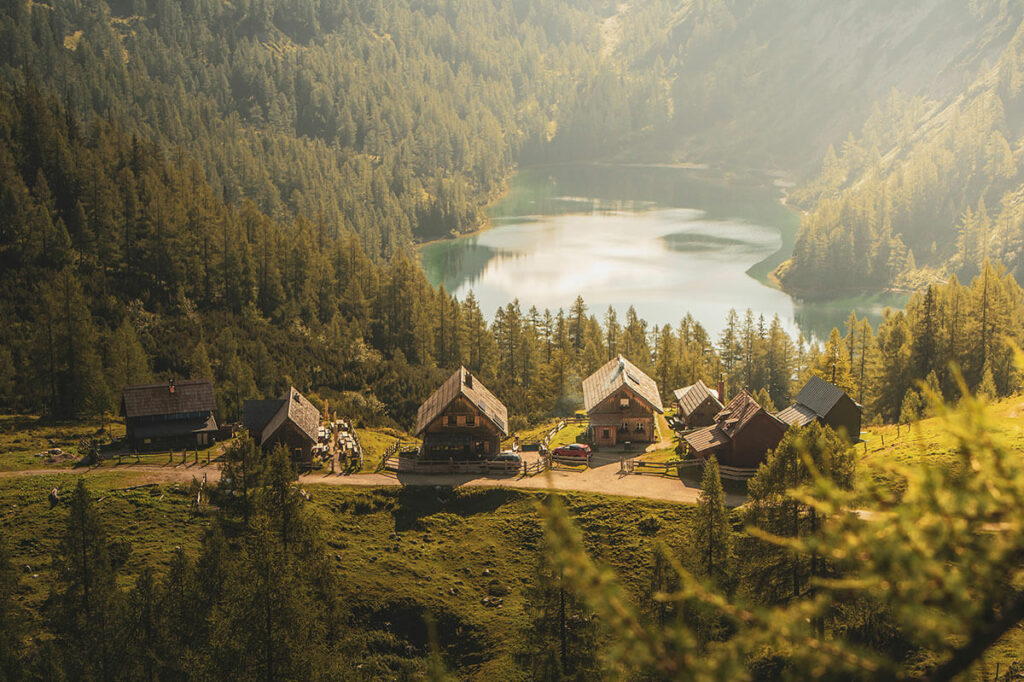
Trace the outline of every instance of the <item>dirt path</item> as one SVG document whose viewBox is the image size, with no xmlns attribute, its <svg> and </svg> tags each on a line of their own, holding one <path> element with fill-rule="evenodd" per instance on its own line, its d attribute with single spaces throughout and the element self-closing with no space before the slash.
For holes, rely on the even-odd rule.
<svg viewBox="0 0 1024 682">
<path fill-rule="evenodd" d="M 677 479 L 646 475 L 626 475 L 619 473 L 619 456 L 594 454 L 591 468 L 581 472 L 557 469 L 537 476 L 522 478 L 517 477 L 497 478 L 469 475 L 386 474 L 382 473 L 343 475 L 317 472 L 300 476 L 300 482 L 307 485 L 360 486 L 364 487 L 405 486 L 488 487 L 592 493 L 683 503 L 696 503 L 700 488 Z M 134 481 L 159 483 L 188 482 L 194 477 L 201 478 L 205 474 L 210 484 L 219 480 L 220 470 L 214 465 L 190 465 L 171 466 L 149 465 L 121 465 L 95 468 L 63 469 L 38 469 L 0 472 L 0 479 L 48 475 L 115 473 L 127 474 Z M 729 494 L 726 501 L 731 506 L 739 506 L 747 500 L 741 495 Z"/>
</svg>

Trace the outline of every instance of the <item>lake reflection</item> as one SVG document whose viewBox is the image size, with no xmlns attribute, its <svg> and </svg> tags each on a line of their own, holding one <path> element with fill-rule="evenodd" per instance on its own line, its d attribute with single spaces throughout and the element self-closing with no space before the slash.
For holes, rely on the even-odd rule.
<svg viewBox="0 0 1024 682">
<path fill-rule="evenodd" d="M 420 252 L 428 278 L 435 285 L 442 283 L 461 299 L 472 289 L 487 316 L 517 297 L 524 309 L 568 308 L 578 294 L 583 296 L 591 313 L 602 315 L 609 305 L 617 308 L 621 319 L 631 304 L 647 322 L 676 324 L 688 311 L 715 336 L 723 328 L 729 308 L 751 309 L 769 319 L 777 313 L 791 333 L 801 327 L 819 337 L 844 320 L 851 309 L 835 310 L 796 304 L 787 294 L 764 285 L 747 272 L 759 263 L 763 272 L 780 262 L 790 247 L 798 218 L 778 203 L 778 191 L 764 180 L 711 177 L 709 173 L 662 167 L 563 166 L 523 170 L 514 178 L 508 195 L 491 209 L 493 228 L 479 234 L 425 245 Z"/>
</svg>

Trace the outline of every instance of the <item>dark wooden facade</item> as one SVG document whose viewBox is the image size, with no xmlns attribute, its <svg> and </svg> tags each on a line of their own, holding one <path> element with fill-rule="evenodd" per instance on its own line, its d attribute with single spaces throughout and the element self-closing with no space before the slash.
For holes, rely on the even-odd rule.
<svg viewBox="0 0 1024 682">
<path fill-rule="evenodd" d="M 255 400 L 245 401 L 243 422 L 256 444 L 267 450 L 283 445 L 293 460 L 300 465 L 308 465 L 312 463 L 312 447 L 316 445 L 321 416 L 319 412 L 299 391 L 292 387 L 278 400 Z"/>
<path fill-rule="evenodd" d="M 793 426 L 803 426 L 815 420 L 824 425 L 830 427 L 849 441 L 855 443 L 859 441 L 862 425 L 862 407 L 840 388 L 818 377 L 812 377 L 797 396 L 792 406 L 777 413 L 778 418 Z"/>
<path fill-rule="evenodd" d="M 499 453 L 502 439 L 508 435 L 507 408 L 464 368 L 460 368 L 420 407 L 416 433 L 422 440 L 420 459 L 440 461 L 469 461 L 490 459 Z"/>
<path fill-rule="evenodd" d="M 705 385 L 702 381 L 698 380 L 695 384 L 675 391 L 674 395 L 676 399 L 679 417 L 687 429 L 694 429 L 712 425 L 717 415 L 724 407 L 720 401 L 718 392 L 714 392 Z"/>
<path fill-rule="evenodd" d="M 218 429 L 214 414 L 216 405 L 212 382 L 204 380 L 172 381 L 166 383 L 128 386 L 123 389 L 120 410 L 125 419 L 127 440 L 133 449 L 140 450 L 154 450 L 172 448 L 194 448 L 208 446 L 214 442 Z"/>
<path fill-rule="evenodd" d="M 683 437 L 695 456 L 705 459 L 714 454 L 721 465 L 743 468 L 756 468 L 763 462 L 768 452 L 776 447 L 788 429 L 788 425 L 762 408 L 747 391 L 742 391 L 716 416 L 715 424 L 687 434 Z"/>
<path fill-rule="evenodd" d="M 648 444 L 656 441 L 655 415 L 663 410 L 657 385 L 653 380 L 622 356 L 617 356 L 584 381 L 584 397 L 592 443 L 595 447 L 613 447 L 626 443 Z"/>
</svg>

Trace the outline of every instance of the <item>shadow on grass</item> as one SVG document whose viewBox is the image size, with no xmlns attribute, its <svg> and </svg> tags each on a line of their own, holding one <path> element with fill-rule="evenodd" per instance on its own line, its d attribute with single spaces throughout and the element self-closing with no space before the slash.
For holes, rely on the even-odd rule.
<svg viewBox="0 0 1024 682">
<path fill-rule="evenodd" d="M 506 504 L 522 498 L 522 492 L 513 490 L 496 488 L 477 488 L 456 490 L 448 486 L 410 485 L 397 490 L 396 503 L 392 510 L 396 532 L 418 528 L 420 520 L 438 513 L 446 513 L 466 517 L 478 514 L 491 513 Z"/>
</svg>

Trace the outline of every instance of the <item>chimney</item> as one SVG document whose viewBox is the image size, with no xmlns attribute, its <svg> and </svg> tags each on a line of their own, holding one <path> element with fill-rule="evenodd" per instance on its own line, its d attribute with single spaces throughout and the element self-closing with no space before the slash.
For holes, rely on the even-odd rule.
<svg viewBox="0 0 1024 682">
<path fill-rule="evenodd" d="M 172 378 L 173 379 L 169 379 L 169 384 L 168 388 L 169 390 L 169 394 L 174 395 L 175 393 L 175 380 Z"/>
<path fill-rule="evenodd" d="M 723 375 L 719 380 L 718 385 L 718 397 L 720 402 L 724 405 L 726 404 L 725 386 L 724 377 Z"/>
<path fill-rule="evenodd" d="M 473 388 L 473 379 L 471 374 L 467 371 L 465 375 L 465 383 L 466 387 L 471 388 Z"/>
</svg>

